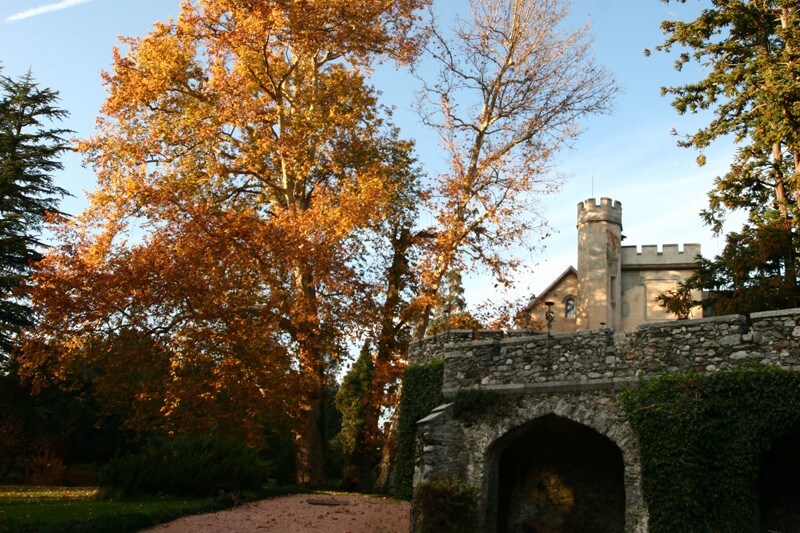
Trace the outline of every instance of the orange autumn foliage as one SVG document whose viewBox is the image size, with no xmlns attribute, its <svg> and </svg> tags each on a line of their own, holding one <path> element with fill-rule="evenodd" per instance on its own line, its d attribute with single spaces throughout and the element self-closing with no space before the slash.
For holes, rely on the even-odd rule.
<svg viewBox="0 0 800 533">
<path fill-rule="evenodd" d="M 128 414 L 131 425 L 191 429 L 217 425 L 244 430 L 253 438 L 259 423 L 292 420 L 297 438 L 298 481 L 317 484 L 322 476 L 319 420 L 322 391 L 345 342 L 371 321 L 375 286 L 363 278 L 364 244 L 356 237 L 389 215 L 409 176 L 411 144 L 398 140 L 364 77 L 366 67 L 387 57 L 406 62 L 417 52 L 416 13 L 428 0 L 200 0 L 184 2 L 177 20 L 156 24 L 147 37 L 123 39 L 128 51 L 114 50 L 113 71 L 104 75 L 108 93 L 95 136 L 78 144 L 99 179 L 88 210 L 63 230 L 65 246 L 52 252 L 42 264 L 31 289 L 41 320 L 22 351 L 22 372 L 36 382 L 89 379 L 99 394 Z"/>
<path fill-rule="evenodd" d="M 231 214 L 221 221 L 207 216 L 202 224 L 178 224 L 152 234 L 136 245 L 105 244 L 101 253 L 93 235 L 80 235 L 67 226 L 64 240 L 69 244 L 50 253 L 39 266 L 31 291 L 40 326 L 30 334 L 20 361 L 22 374 L 30 376 L 36 388 L 53 383 L 81 390 L 89 383 L 108 410 L 125 417 L 130 427 L 141 430 L 200 431 L 213 427 L 257 440 L 261 423 L 286 424 L 294 411 L 290 400 L 297 397 L 298 385 L 285 347 L 278 343 L 277 306 L 259 288 L 268 278 L 257 259 L 241 254 L 234 244 L 241 239 L 263 240 L 261 222 L 251 215 Z"/>
</svg>

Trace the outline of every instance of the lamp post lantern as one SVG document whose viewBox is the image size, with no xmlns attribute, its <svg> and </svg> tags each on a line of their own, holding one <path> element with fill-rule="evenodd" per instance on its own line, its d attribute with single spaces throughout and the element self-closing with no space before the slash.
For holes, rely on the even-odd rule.
<svg viewBox="0 0 800 533">
<path fill-rule="evenodd" d="M 545 321 L 546 319 L 548 338 L 551 334 L 552 325 L 554 318 L 554 314 L 552 310 L 552 306 L 554 305 L 554 301 L 546 301 L 544 303 L 547 309 L 545 313 Z"/>
</svg>

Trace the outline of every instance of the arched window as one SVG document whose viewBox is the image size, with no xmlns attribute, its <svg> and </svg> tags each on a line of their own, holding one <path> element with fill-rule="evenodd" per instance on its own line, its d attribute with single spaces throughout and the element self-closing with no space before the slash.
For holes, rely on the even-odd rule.
<svg viewBox="0 0 800 533">
<path fill-rule="evenodd" d="M 564 302 L 565 306 L 565 318 L 575 318 L 575 299 L 571 296 L 566 298 Z"/>
</svg>

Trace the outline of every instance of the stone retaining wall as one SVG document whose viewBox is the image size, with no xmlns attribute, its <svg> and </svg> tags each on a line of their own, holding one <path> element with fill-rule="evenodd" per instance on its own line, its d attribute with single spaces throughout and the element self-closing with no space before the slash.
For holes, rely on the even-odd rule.
<svg viewBox="0 0 800 533">
<path fill-rule="evenodd" d="M 486 388 L 515 391 L 530 390 L 557 390 L 560 386 L 585 390 L 623 385 L 644 377 L 692 371 L 702 373 L 733 369 L 754 362 L 787 369 L 800 370 L 800 309 L 753 313 L 750 318 L 738 315 L 644 325 L 629 333 L 616 333 L 608 328 L 548 336 L 544 333 L 521 331 L 449 331 L 411 344 L 408 357 L 414 363 L 439 358 L 444 358 L 444 393 L 450 395 L 462 388 Z"/>
</svg>

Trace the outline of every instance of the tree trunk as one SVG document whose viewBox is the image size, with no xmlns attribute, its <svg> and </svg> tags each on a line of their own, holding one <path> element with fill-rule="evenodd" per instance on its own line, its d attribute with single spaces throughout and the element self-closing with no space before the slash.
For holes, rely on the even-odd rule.
<svg viewBox="0 0 800 533">
<path fill-rule="evenodd" d="M 296 455 L 296 480 L 299 485 L 317 486 L 324 481 L 323 445 L 321 431 L 321 419 L 323 394 L 321 388 L 317 386 L 316 390 L 310 392 L 305 403 L 301 408 L 300 419 L 295 433 Z"/>
<path fill-rule="evenodd" d="M 389 428 L 384 438 L 378 476 L 374 486 L 374 490 L 380 492 L 388 492 L 394 482 L 394 473 L 392 468 L 396 450 L 396 426 L 397 414 L 396 411 L 391 420 Z"/>
<path fill-rule="evenodd" d="M 772 154 L 775 171 L 774 172 L 774 193 L 777 206 L 783 220 L 789 220 L 788 205 L 784 175 L 783 171 L 781 167 L 782 163 L 782 152 L 780 143 L 775 142 L 772 147 Z"/>
<path fill-rule="evenodd" d="M 301 304 L 298 310 L 300 316 L 306 318 L 299 320 L 301 326 L 295 336 L 299 346 L 298 355 L 300 366 L 303 398 L 301 398 L 298 426 L 295 432 L 296 452 L 296 476 L 298 484 L 314 486 L 324 482 L 324 459 L 322 429 L 322 406 L 326 381 L 324 350 L 320 342 L 317 299 L 313 278 L 301 265 L 295 269 L 295 284 Z"/>
<path fill-rule="evenodd" d="M 406 287 L 409 274 L 408 251 L 413 244 L 414 239 L 409 228 L 403 227 L 396 232 L 392 239 L 393 254 L 391 263 L 386 272 L 387 293 L 381 311 L 381 321 L 374 368 L 371 377 L 369 397 L 364 408 L 364 423 L 360 433 L 346 473 L 346 481 L 354 485 L 360 490 L 368 490 L 372 488 L 375 469 L 381 456 L 378 451 L 386 448 L 386 435 L 381 435 L 380 420 L 382 408 L 388 404 L 386 390 L 398 378 L 397 369 L 393 368 L 395 356 L 400 351 L 404 351 L 405 342 L 398 338 L 402 329 L 402 292 Z"/>
</svg>

